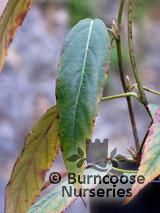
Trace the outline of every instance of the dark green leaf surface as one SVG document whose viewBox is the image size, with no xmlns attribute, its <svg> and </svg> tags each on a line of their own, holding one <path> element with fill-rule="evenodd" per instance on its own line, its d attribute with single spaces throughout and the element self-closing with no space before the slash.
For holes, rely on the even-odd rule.
<svg viewBox="0 0 160 213">
<path fill-rule="evenodd" d="M 110 39 L 106 27 L 102 21 L 98 19 L 93 20 L 91 19 L 86 19 L 79 22 L 71 31 L 65 41 L 61 55 L 57 79 L 56 95 L 57 99 L 57 106 L 60 117 L 60 141 L 65 163 L 69 172 L 79 173 L 83 174 L 83 166 L 81 169 L 77 168 L 76 162 L 73 163 L 66 160 L 71 156 L 77 153 L 79 147 L 84 153 L 84 158 L 86 158 L 86 139 L 91 138 L 94 122 L 98 111 L 98 107 L 107 78 L 107 72 L 109 68 L 109 55 Z"/>
</svg>

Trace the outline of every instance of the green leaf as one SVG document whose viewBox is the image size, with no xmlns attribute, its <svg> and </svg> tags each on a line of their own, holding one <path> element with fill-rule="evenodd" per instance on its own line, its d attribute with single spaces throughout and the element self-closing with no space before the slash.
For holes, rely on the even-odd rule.
<svg viewBox="0 0 160 213">
<path fill-rule="evenodd" d="M 67 159 L 68 161 L 73 162 L 77 161 L 80 157 L 79 155 L 75 154 L 73 155 Z"/>
<path fill-rule="evenodd" d="M 127 203 L 133 199 L 143 188 L 157 177 L 160 175 L 160 106 L 158 107 L 156 113 L 155 110 L 155 106 L 157 105 L 149 105 L 150 110 L 152 114 L 153 115 L 154 115 L 153 119 L 153 123 L 150 128 L 149 131 L 148 136 L 145 142 L 142 155 L 140 166 L 138 171 L 137 176 L 141 175 L 144 176 L 145 179 L 144 184 L 138 184 L 137 182 L 133 185 L 132 192 L 132 197 L 127 199 L 126 202 Z"/>
<path fill-rule="evenodd" d="M 53 107 L 47 111 L 44 115 L 37 123 L 27 137 L 24 148 L 19 157 L 15 165 L 12 173 L 11 178 L 7 186 L 6 193 L 6 213 L 25 213 L 30 207 L 33 203 L 40 192 L 44 182 L 45 174 L 52 164 L 53 160 L 57 157 L 59 146 L 58 131 L 59 125 L 57 117 L 57 112 L 56 107 Z"/>
<path fill-rule="evenodd" d="M 1 17 L 0 18 L 0 69 L 1 71 L 4 63 L 5 57 L 7 54 L 9 46 L 15 34 L 17 29 L 22 23 L 29 9 L 32 2 L 32 0 L 8 0 L 7 6 L 6 7 Z"/>
<path fill-rule="evenodd" d="M 57 106 L 60 117 L 60 141 L 62 149 L 64 161 L 68 171 L 78 174 L 83 174 L 83 166 L 81 169 L 77 168 L 76 161 L 74 164 L 67 161 L 68 157 L 72 156 L 79 147 L 84 152 L 84 158 L 86 158 L 86 139 L 91 138 L 95 119 L 97 114 L 99 104 L 104 86 L 105 86 L 108 75 L 107 74 L 109 67 L 110 39 L 106 27 L 102 21 L 98 19 L 93 20 L 91 19 L 86 19 L 79 22 L 72 30 L 69 34 L 64 43 L 61 55 L 57 77 L 56 95 L 57 101 Z"/>
<path fill-rule="evenodd" d="M 74 202 L 77 198 L 74 194 L 71 197 L 67 196 L 67 193 L 64 194 L 64 196 L 62 196 L 62 188 L 65 187 L 69 192 L 70 188 L 73 192 L 74 188 L 71 184 L 68 183 L 68 178 L 66 177 L 60 184 L 56 189 L 51 192 L 47 194 L 33 205 L 31 209 L 27 212 L 30 213 L 52 213 L 50 212 L 58 213 L 62 212 Z M 104 176 L 107 175 L 112 168 L 112 165 L 107 163 L 105 172 L 101 172 L 92 168 L 89 168 L 85 170 L 85 176 L 100 176 L 102 180 Z M 93 178 L 90 178 L 90 182 L 89 184 L 85 184 L 84 183 L 83 188 L 90 189 L 94 188 L 98 185 L 98 181 L 97 183 L 94 183 Z"/>
</svg>

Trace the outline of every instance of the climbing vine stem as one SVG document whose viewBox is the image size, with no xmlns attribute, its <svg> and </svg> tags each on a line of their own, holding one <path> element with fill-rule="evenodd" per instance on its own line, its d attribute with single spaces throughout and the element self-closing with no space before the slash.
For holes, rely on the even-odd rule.
<svg viewBox="0 0 160 213">
<path fill-rule="evenodd" d="M 104 97 L 101 98 L 101 101 L 112 100 L 122 98 L 129 97 L 133 97 L 137 99 L 139 101 L 140 101 L 138 95 L 136 93 L 132 92 L 127 92 L 129 93 L 124 93 L 116 95 Z"/>
<path fill-rule="evenodd" d="M 117 53 L 118 57 L 118 61 L 120 76 L 124 92 L 126 93 L 130 92 L 127 86 L 126 79 L 126 75 L 123 68 L 122 59 L 121 41 L 121 35 L 120 30 L 119 31 L 119 38 L 117 39 L 116 40 Z M 128 107 L 131 123 L 134 139 L 137 152 L 138 152 L 140 145 L 138 136 L 138 132 L 137 130 L 135 118 L 132 105 L 131 98 L 126 96 L 126 100 L 127 100 Z M 118 25 L 118 28 L 120 29 L 121 26 L 123 12 L 125 0 L 121 0 L 118 15 L 117 21 Z"/>
<path fill-rule="evenodd" d="M 135 57 L 134 53 L 133 40 L 133 22 L 132 24 L 133 16 L 133 0 L 128 0 L 128 40 L 129 52 L 131 64 L 133 72 L 137 85 L 140 95 L 140 97 L 141 101 L 145 107 L 147 111 L 151 118 L 151 116 L 150 112 L 148 108 L 148 103 L 144 90 L 143 86 L 141 82 L 140 76 L 138 71 Z"/>
</svg>

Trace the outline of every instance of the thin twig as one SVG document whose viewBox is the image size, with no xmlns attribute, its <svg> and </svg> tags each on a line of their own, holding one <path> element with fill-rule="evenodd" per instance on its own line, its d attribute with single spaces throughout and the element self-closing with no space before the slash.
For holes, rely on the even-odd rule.
<svg viewBox="0 0 160 213">
<path fill-rule="evenodd" d="M 112 100 L 121 98 L 132 97 L 136 98 L 139 102 L 140 101 L 138 95 L 136 93 L 132 92 L 127 92 L 129 93 L 124 93 L 116 95 L 104 97 L 101 98 L 101 101 Z"/>
<path fill-rule="evenodd" d="M 135 79 L 137 83 L 140 95 L 141 102 L 142 102 L 145 107 L 147 111 L 151 118 L 151 114 L 148 108 L 148 102 L 144 91 L 143 86 L 141 82 L 140 75 L 139 75 L 137 67 L 134 53 L 133 40 L 133 32 L 132 25 L 133 13 L 132 9 L 133 5 L 133 0 L 129 0 L 128 7 L 128 40 L 129 52 L 131 63 L 132 68 Z"/>
<path fill-rule="evenodd" d="M 145 91 L 146 90 L 148 92 L 152 93 L 156 95 L 160 95 L 160 92 L 146 87 L 143 87 Z"/>
<path fill-rule="evenodd" d="M 120 76 L 124 92 L 127 93 L 129 92 L 126 82 L 125 75 L 122 63 L 122 58 L 121 41 L 121 37 L 119 32 L 119 39 L 116 40 L 117 52 L 118 56 L 118 60 Z M 135 144 L 137 152 L 138 152 L 140 145 L 138 135 L 137 126 L 136 128 L 136 123 L 133 110 L 131 99 L 130 97 L 126 97 L 127 102 L 128 106 L 129 113 L 132 127 L 133 134 L 135 142 Z M 119 28 L 121 24 L 123 11 L 125 0 L 121 0 L 120 5 L 117 21 L 118 21 Z"/>
<path fill-rule="evenodd" d="M 132 173 L 130 174 L 134 173 L 137 173 L 137 170 L 127 170 L 119 168 L 113 167 L 112 168 L 113 170 L 121 173 Z"/>
<path fill-rule="evenodd" d="M 141 155 L 143 151 L 143 147 L 149 134 L 149 130 L 148 130 L 145 135 L 140 147 L 137 157 L 140 158 L 141 158 Z M 151 126 L 153 122 L 151 122 L 148 129 L 150 129 Z"/>
<path fill-rule="evenodd" d="M 143 89 L 148 92 L 152 93 L 156 95 L 160 95 L 160 91 L 159 91 L 146 87 L 143 86 Z M 133 89 L 136 89 L 138 90 L 138 88 L 137 84 L 134 84 L 131 86 L 133 91 Z"/>
<path fill-rule="evenodd" d="M 123 11 L 124 7 L 125 0 L 121 0 L 118 14 L 118 19 L 117 19 L 119 26 L 121 24 L 122 20 Z"/>
</svg>

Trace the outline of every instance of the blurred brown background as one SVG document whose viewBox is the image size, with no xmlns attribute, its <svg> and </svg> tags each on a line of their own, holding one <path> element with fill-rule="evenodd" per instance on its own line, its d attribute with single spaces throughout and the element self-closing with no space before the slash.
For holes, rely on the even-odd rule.
<svg viewBox="0 0 160 213">
<path fill-rule="evenodd" d="M 103 19 L 108 27 L 111 25 L 113 19 L 116 19 L 119 4 L 119 0 L 55 0 L 34 0 L 33 6 L 27 16 L 23 25 L 18 32 L 14 41 L 11 46 L 3 72 L 0 75 L 0 201 L 1 205 L 0 209 L 0 213 L 3 213 L 4 193 L 5 186 L 10 176 L 13 165 L 24 143 L 24 137 L 37 120 L 51 105 L 55 104 L 55 79 L 59 55 L 63 41 L 70 28 L 82 18 L 93 17 L 98 17 Z M 144 85 L 154 89 L 160 90 L 160 0 L 151 1 L 147 0 L 135 0 L 136 5 L 134 13 L 135 22 L 134 27 L 134 38 L 137 62 L 140 74 Z M 125 100 L 117 100 L 110 102 L 101 104 L 99 115 L 97 119 L 93 138 L 98 138 L 102 140 L 109 137 L 110 143 L 110 149 L 116 146 L 120 152 L 127 153 L 126 149 L 130 146 L 134 146 L 132 134 Z M 113 49 L 111 59 L 111 70 L 108 84 L 105 90 L 105 95 L 121 93 L 122 89 L 118 73 L 117 60 L 117 55 L 115 49 Z M 149 119 L 143 108 L 135 100 L 133 100 L 139 134 L 142 139 L 149 125 Z M 123 55 L 125 70 L 132 77 L 128 54 L 126 31 L 126 13 L 125 11 L 122 29 L 124 33 L 123 42 Z M 84 207 L 81 200 L 73 205 L 67 212 L 89 212 Z M 150 102 L 160 103 L 160 97 L 146 93 Z M 56 169 L 62 170 L 63 166 L 60 155 L 56 163 L 57 163 Z M 3 10 L 6 0 L 0 0 L 0 15 Z"/>
</svg>

